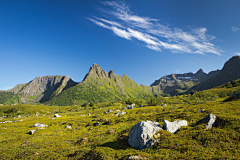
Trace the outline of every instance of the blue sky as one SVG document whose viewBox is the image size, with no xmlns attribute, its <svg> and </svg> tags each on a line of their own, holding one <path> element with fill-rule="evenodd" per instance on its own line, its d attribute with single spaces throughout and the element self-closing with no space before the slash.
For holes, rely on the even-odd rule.
<svg viewBox="0 0 240 160">
<path fill-rule="evenodd" d="M 36 77 L 50 75 L 67 75 L 77 82 L 81 82 L 87 72 L 93 63 L 97 63 L 106 71 L 112 70 L 117 74 L 121 76 L 125 74 L 139 84 L 149 85 L 162 76 L 174 73 L 196 72 L 201 68 L 206 72 L 222 68 L 224 63 L 230 58 L 235 55 L 240 55 L 240 1 L 215 0 L 207 1 L 188 0 L 182 1 L 177 0 L 163 1 L 154 0 L 148 1 L 143 0 L 131 1 L 99 1 L 77 0 L 66 1 L 62 0 L 20 0 L 0 1 L 0 90 L 4 90 L 9 89 L 20 83 L 27 83 Z"/>
</svg>

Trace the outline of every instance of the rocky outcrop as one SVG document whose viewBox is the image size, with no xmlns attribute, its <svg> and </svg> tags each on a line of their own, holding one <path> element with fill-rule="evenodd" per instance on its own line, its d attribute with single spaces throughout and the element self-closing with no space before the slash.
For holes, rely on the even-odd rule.
<svg viewBox="0 0 240 160">
<path fill-rule="evenodd" d="M 20 95 L 22 97 L 22 101 L 26 103 L 27 103 L 26 99 L 30 100 L 33 102 L 38 102 L 36 101 L 44 102 L 59 94 L 64 90 L 77 84 L 77 83 L 73 81 L 70 77 L 66 75 L 67 76 L 53 76 L 37 77 L 28 83 L 26 84 L 18 84 L 17 86 L 10 90 L 11 91 L 16 94 Z"/>
<path fill-rule="evenodd" d="M 152 138 L 155 133 L 160 130 L 162 130 L 162 129 L 158 123 L 159 122 L 149 121 L 142 121 L 138 123 L 131 128 L 128 135 L 129 135 L 128 143 L 132 148 L 140 150 L 148 148 L 152 146 L 153 146 L 156 141 L 156 140 Z"/>
<path fill-rule="evenodd" d="M 209 115 L 208 116 L 204 118 L 202 122 L 205 123 L 203 122 L 207 122 L 207 125 L 204 127 L 207 129 L 211 129 L 213 127 L 217 127 L 216 115 L 211 114 Z"/>
<path fill-rule="evenodd" d="M 195 86 L 194 86 L 189 90 L 197 90 L 197 91 L 209 89 L 214 87 L 222 85 L 225 83 L 230 82 L 234 80 L 236 80 L 240 78 L 240 56 L 234 56 L 225 63 L 222 69 L 214 72 L 210 72 L 209 75 L 213 76 L 212 77 L 204 81 L 203 81 Z"/>
<path fill-rule="evenodd" d="M 176 133 L 182 126 L 187 126 L 188 125 L 186 120 L 179 120 L 172 122 L 167 121 L 169 120 L 164 120 L 164 124 L 163 128 L 172 133 Z"/>
</svg>

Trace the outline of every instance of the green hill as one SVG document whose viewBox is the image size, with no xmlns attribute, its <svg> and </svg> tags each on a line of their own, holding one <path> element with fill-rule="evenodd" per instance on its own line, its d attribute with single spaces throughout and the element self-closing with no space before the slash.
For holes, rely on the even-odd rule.
<svg viewBox="0 0 240 160">
<path fill-rule="evenodd" d="M 140 86 L 127 76 L 123 75 L 122 77 L 118 75 L 113 73 L 113 71 L 107 72 L 101 69 L 100 65 L 94 64 L 89 71 L 82 82 L 75 86 L 68 89 L 64 91 L 60 94 L 54 97 L 45 104 L 52 105 L 76 105 L 91 102 L 97 103 L 104 102 L 118 101 L 130 98 L 133 99 L 140 99 L 152 96 L 152 88 L 142 85 Z"/>
</svg>

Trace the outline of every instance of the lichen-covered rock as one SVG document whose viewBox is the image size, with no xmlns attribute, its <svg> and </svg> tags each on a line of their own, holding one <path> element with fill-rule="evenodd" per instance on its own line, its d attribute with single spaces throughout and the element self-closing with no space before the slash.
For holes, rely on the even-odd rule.
<svg viewBox="0 0 240 160">
<path fill-rule="evenodd" d="M 172 122 L 167 121 L 169 120 L 164 120 L 164 127 L 163 128 L 172 133 L 176 133 L 177 129 L 178 130 L 183 126 L 187 126 L 188 125 L 186 120 L 179 120 Z"/>
<path fill-rule="evenodd" d="M 132 127 L 129 132 L 129 137 L 128 142 L 129 144 L 132 148 L 140 150 L 148 148 L 152 146 L 156 141 L 156 140 L 152 138 L 155 133 L 160 130 L 162 130 L 162 129 L 158 123 L 159 122 L 147 121 L 141 121 Z"/>
<path fill-rule="evenodd" d="M 207 129 L 211 129 L 212 127 L 216 127 L 217 126 L 216 115 L 211 114 L 209 115 L 208 116 L 204 118 L 202 122 L 207 122 L 207 125 L 204 127 Z"/>
</svg>

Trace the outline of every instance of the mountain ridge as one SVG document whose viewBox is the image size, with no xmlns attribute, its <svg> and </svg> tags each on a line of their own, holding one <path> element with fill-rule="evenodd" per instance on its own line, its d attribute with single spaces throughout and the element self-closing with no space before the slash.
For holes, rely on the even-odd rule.
<svg viewBox="0 0 240 160">
<path fill-rule="evenodd" d="M 31 82 L 16 85 L 13 89 L 7 90 L 21 97 L 22 103 L 46 103 L 52 105 L 67 105 L 80 104 L 92 101 L 96 103 L 106 101 L 115 101 L 129 98 L 133 99 L 144 98 L 154 95 L 155 96 L 164 96 L 183 94 L 188 94 L 192 90 L 196 90 L 198 91 L 211 88 L 225 83 L 240 78 L 240 56 L 234 56 L 226 62 L 221 70 L 217 70 L 206 73 L 201 68 L 195 73 L 190 72 L 181 74 L 172 74 L 164 76 L 156 80 L 149 86 L 143 85 L 144 84 L 139 85 L 126 75 L 120 76 L 116 74 L 111 70 L 108 72 L 104 71 L 98 64 L 94 63 L 90 68 L 88 72 L 85 76 L 82 82 L 78 83 L 73 81 L 69 76 L 53 76 L 35 77 Z"/>
</svg>

